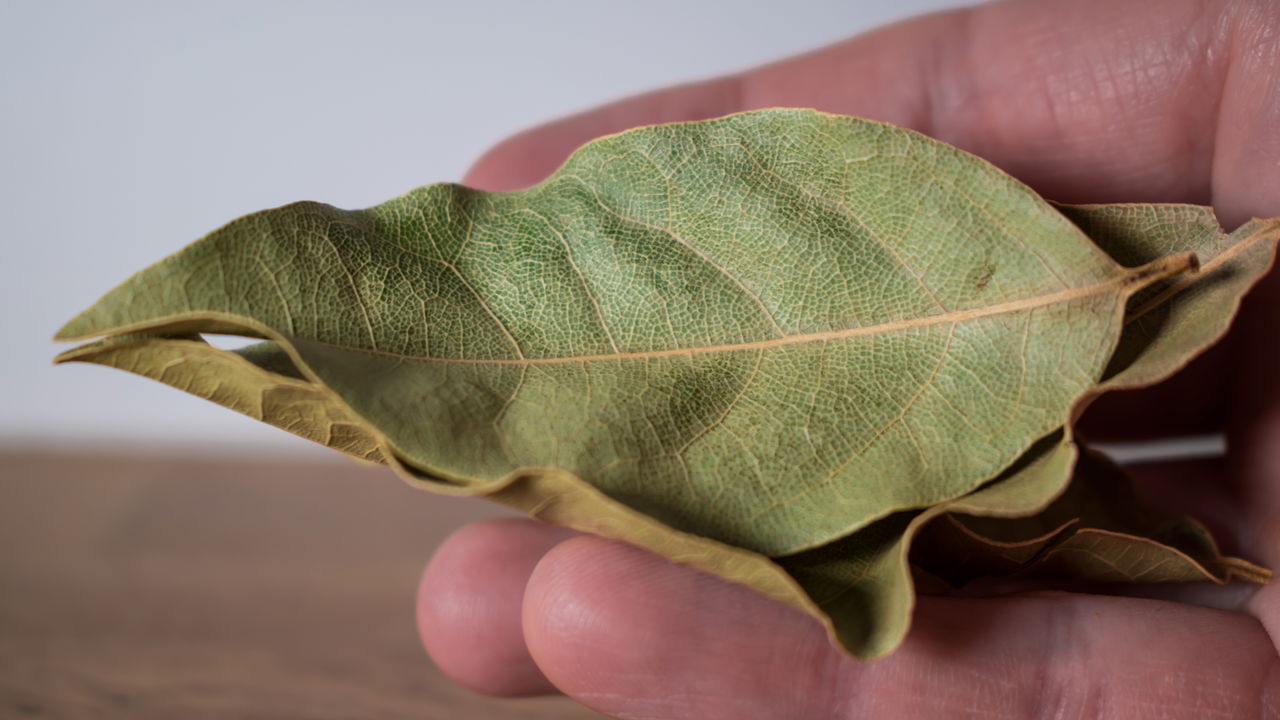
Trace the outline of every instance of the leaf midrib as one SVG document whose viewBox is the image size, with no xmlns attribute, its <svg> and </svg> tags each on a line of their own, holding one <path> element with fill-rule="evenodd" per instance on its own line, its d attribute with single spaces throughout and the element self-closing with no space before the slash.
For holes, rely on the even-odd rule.
<svg viewBox="0 0 1280 720">
<path fill-rule="evenodd" d="M 307 342 L 351 351 L 415 361 L 455 364 L 529 366 L 662 358 L 693 355 L 766 350 L 784 346 L 843 340 L 866 335 L 875 335 L 1012 313 L 1065 303 L 1083 298 L 1111 293 L 1129 294 L 1160 280 L 1195 268 L 1194 253 L 1182 253 L 1164 257 L 1101 282 L 989 305 L 984 307 L 964 309 L 858 327 L 795 334 L 744 342 L 667 349 L 539 358 L 445 358 L 403 354 L 382 350 L 341 345 L 307 338 Z"/>
</svg>

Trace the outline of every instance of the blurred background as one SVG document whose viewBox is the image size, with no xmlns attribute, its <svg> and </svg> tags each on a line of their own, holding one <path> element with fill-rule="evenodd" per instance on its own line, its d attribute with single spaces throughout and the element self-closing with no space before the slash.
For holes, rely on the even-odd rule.
<svg viewBox="0 0 1280 720">
<path fill-rule="evenodd" d="M 423 563 L 450 532 L 467 522 L 503 514 L 479 501 L 448 500 L 412 490 L 383 470 L 360 468 L 322 448 L 151 381 L 92 365 L 51 366 L 57 328 L 127 276 L 242 214 L 306 198 L 352 209 L 376 204 L 425 183 L 457 180 L 487 147 L 517 130 L 633 93 L 735 71 L 817 47 L 906 16 L 958 3 L 953 0 L 737 0 L 381 2 L 3 0 L 0 6 L 0 329 L 5 340 L 0 358 L 0 717 L 472 718 L 593 718 L 562 700 L 500 701 L 469 694 L 431 667 L 413 629 L 413 591 Z"/>
</svg>

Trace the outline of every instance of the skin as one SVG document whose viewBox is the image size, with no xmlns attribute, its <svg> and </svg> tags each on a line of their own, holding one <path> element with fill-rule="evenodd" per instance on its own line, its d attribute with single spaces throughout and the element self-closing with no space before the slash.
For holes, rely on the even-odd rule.
<svg viewBox="0 0 1280 720">
<path fill-rule="evenodd" d="M 923 598 L 905 646 L 883 661 L 855 662 L 831 647 L 814 621 L 738 586 L 677 566 L 635 548 L 522 520 L 506 520 L 465 527 L 441 547 L 424 573 L 417 606 L 425 648 L 446 673 L 474 690 L 499 696 L 561 692 L 607 714 L 625 718 L 853 718 L 857 717 L 1280 718 L 1280 582 L 1256 590 L 1236 588 L 1214 598 L 1217 609 L 1170 599 L 1197 600 L 1196 591 L 1160 590 L 1161 597 L 1130 598 L 1078 593 L 1023 593 L 990 598 Z M 1280 6 L 1271 0 L 1126 2 L 1119 0 L 1026 0 L 985 5 L 920 18 L 746 73 L 632 98 L 522 133 L 495 146 L 471 170 L 465 183 L 494 191 L 525 187 L 550 174 L 574 148 L 593 137 L 644 124 L 706 118 L 763 106 L 806 106 L 903 124 L 981 155 L 1056 200 L 1072 202 L 1161 201 L 1212 204 L 1225 226 L 1280 214 Z M 1226 459 L 1145 468 L 1141 480 L 1161 506 L 1204 517 L 1229 552 L 1280 568 L 1280 375 L 1274 370 L 1280 347 L 1274 309 L 1280 301 L 1280 273 L 1273 273 L 1252 293 L 1228 339 L 1168 384 L 1106 398 L 1091 408 L 1083 426 L 1092 439 L 1224 430 L 1232 450 Z"/>
</svg>

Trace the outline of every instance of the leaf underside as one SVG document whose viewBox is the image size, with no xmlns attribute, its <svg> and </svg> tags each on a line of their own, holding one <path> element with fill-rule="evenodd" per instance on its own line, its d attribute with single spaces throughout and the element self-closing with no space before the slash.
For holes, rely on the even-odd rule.
<svg viewBox="0 0 1280 720">
<path fill-rule="evenodd" d="M 861 658 L 892 651 L 906 631 L 914 594 L 908 555 L 921 528 L 959 525 L 961 515 L 1025 516 L 1040 512 L 1068 487 L 1076 457 L 1069 421 L 1098 392 L 1152 383 L 1174 371 L 1226 331 L 1241 296 L 1271 264 L 1278 224 L 1261 220 L 1226 236 L 1206 209 L 1186 206 L 1051 206 L 1015 180 L 975 157 L 912 132 L 879 123 L 807 111 L 773 110 L 631 131 L 587 144 L 547 181 L 524 192 L 486 193 L 454 185 L 430 185 L 365 211 L 301 203 L 243 217 L 131 278 L 62 328 L 59 339 L 102 338 L 59 357 L 125 369 L 172 385 L 362 459 L 388 463 L 417 485 L 442 493 L 484 495 L 546 520 L 639 544 L 675 560 L 747 584 L 818 617 L 842 646 Z M 264 342 L 232 353 L 205 343 L 201 332 L 261 337 Z M 1188 251 L 1197 253 L 1205 272 L 1187 276 Z M 1063 538 L 1054 562 L 1065 568 L 1071 556 Z M 1204 550 L 1202 567 L 1217 567 L 1216 550 Z M 956 573 L 928 566 L 942 580 Z"/>
</svg>

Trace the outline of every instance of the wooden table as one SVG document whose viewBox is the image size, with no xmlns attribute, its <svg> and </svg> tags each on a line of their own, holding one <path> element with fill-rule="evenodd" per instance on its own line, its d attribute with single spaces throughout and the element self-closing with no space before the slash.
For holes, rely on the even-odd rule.
<svg viewBox="0 0 1280 720">
<path fill-rule="evenodd" d="M 467 522 L 504 513 L 479 501 L 442 498 L 409 488 L 383 468 L 364 468 L 336 457 L 332 461 L 272 459 L 175 452 L 153 455 L 7 450 L 0 455 L 0 716 L 19 718 L 451 718 L 600 718 L 563 698 L 500 700 L 478 696 L 452 684 L 433 667 L 416 641 L 412 600 L 418 572 L 448 532 Z"/>
</svg>

